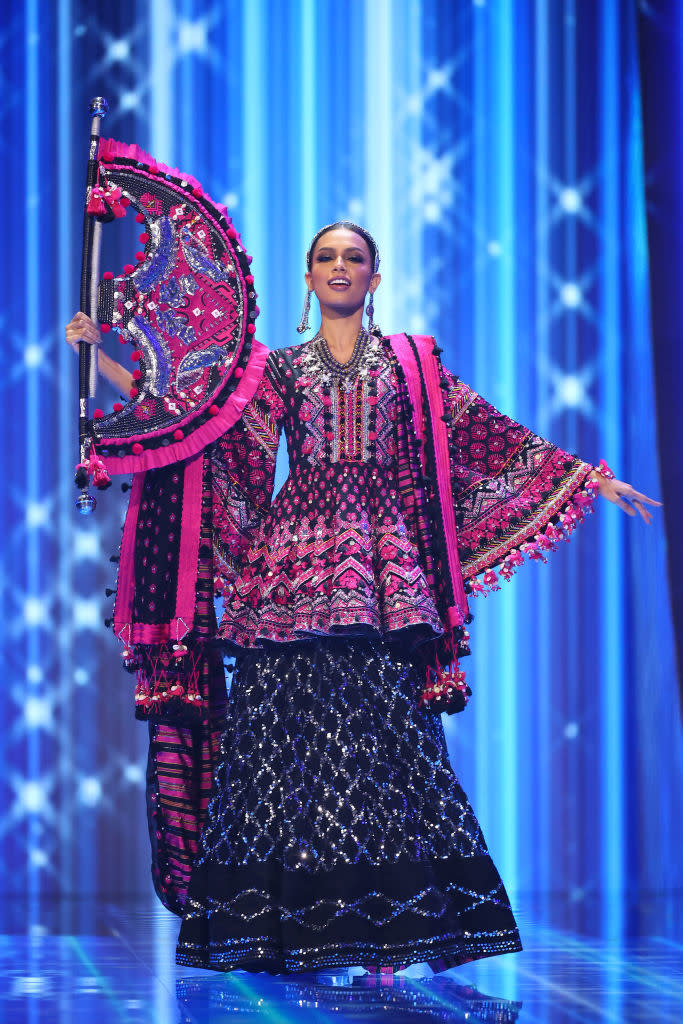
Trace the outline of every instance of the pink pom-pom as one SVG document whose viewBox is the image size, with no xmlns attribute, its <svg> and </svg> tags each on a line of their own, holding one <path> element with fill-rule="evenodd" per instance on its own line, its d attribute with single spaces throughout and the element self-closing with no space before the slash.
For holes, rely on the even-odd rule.
<svg viewBox="0 0 683 1024">
<path fill-rule="evenodd" d="M 133 399 L 137 397 L 139 393 L 139 392 L 138 388 L 132 386 L 129 390 L 129 396 Z"/>
<path fill-rule="evenodd" d="M 247 284 L 253 284 L 254 280 L 254 279 L 253 275 L 249 274 L 245 276 L 245 280 Z"/>
<path fill-rule="evenodd" d="M 132 452 L 137 455 L 143 454 L 143 447 L 138 441 L 132 445 Z"/>
<path fill-rule="evenodd" d="M 114 275 L 111 271 L 105 271 L 103 275 L 103 280 L 112 280 Z"/>
<path fill-rule="evenodd" d="M 139 236 L 139 241 L 144 244 L 148 242 L 150 239 L 150 235 L 146 232 L 142 232 Z"/>
<path fill-rule="evenodd" d="M 248 333 L 253 335 L 255 333 L 256 329 L 254 323 L 249 323 L 246 329 Z"/>
<path fill-rule="evenodd" d="M 136 258 L 138 262 L 142 262 L 146 259 L 146 255 L 144 251 L 140 251 L 136 252 Z"/>
<path fill-rule="evenodd" d="M 132 351 L 130 356 L 131 360 L 137 362 L 142 358 L 142 353 L 140 349 Z"/>
<path fill-rule="evenodd" d="M 184 436 L 183 431 L 180 429 L 176 429 L 173 434 L 173 438 L 177 441 L 183 440 Z"/>
<path fill-rule="evenodd" d="M 608 479 L 614 479 L 615 475 L 614 473 L 607 464 L 604 459 L 601 459 L 597 470 L 600 474 Z"/>
<path fill-rule="evenodd" d="M 211 405 L 209 409 L 209 413 L 213 416 L 219 415 L 220 409 L 218 406 L 214 404 L 215 405 Z"/>
<path fill-rule="evenodd" d="M 125 264 L 123 270 L 124 270 L 124 274 L 129 275 L 133 273 L 135 269 L 135 267 L 131 264 Z"/>
<path fill-rule="evenodd" d="M 237 367 L 234 372 L 234 377 L 238 378 L 242 377 L 244 372 L 242 368 L 241 367 Z"/>
<path fill-rule="evenodd" d="M 113 410 L 116 414 L 117 413 L 121 412 L 123 409 L 123 404 L 119 402 L 115 402 L 114 404 L 113 402 Z"/>
<path fill-rule="evenodd" d="M 93 413 L 93 418 L 96 419 L 100 419 L 104 418 L 105 414 L 103 410 L 98 408 L 96 408 Z"/>
<path fill-rule="evenodd" d="M 140 212 L 138 212 L 135 217 L 135 221 L 138 223 L 144 223 L 145 221 L 145 215 Z"/>
<path fill-rule="evenodd" d="M 495 591 L 500 590 L 497 574 L 491 568 L 484 573 L 482 581 L 484 585 Z"/>
<path fill-rule="evenodd" d="M 142 371 L 138 368 L 137 368 L 132 372 L 132 376 L 134 380 L 140 380 L 142 376 Z"/>
<path fill-rule="evenodd" d="M 111 324 L 105 323 L 101 323 L 100 328 L 101 332 L 105 334 L 110 332 L 111 330 Z"/>
</svg>

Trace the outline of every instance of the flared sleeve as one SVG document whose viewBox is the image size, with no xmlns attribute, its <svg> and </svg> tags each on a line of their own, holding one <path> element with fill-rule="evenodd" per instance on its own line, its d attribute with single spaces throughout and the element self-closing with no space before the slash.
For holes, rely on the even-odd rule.
<svg viewBox="0 0 683 1024">
<path fill-rule="evenodd" d="M 253 540 L 260 522 L 267 513 L 271 505 L 279 438 L 286 410 L 277 365 L 271 352 L 266 362 L 263 376 L 253 397 L 236 425 L 215 443 L 212 452 L 212 502 L 214 581 L 216 594 L 227 595 L 243 558 Z"/>
<path fill-rule="evenodd" d="M 470 594 L 499 590 L 499 578 L 509 579 L 527 557 L 543 561 L 561 539 L 566 539 L 591 508 L 598 486 L 594 479 L 589 479 L 593 466 L 553 444 L 501 413 L 464 383 L 445 370 L 447 413 L 451 419 L 449 431 L 456 507 L 458 546 L 463 579 Z"/>
</svg>

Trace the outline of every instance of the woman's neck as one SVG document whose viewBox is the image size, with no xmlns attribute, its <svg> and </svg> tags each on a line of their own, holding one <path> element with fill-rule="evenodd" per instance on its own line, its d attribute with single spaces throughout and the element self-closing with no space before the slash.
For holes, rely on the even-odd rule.
<svg viewBox="0 0 683 1024">
<path fill-rule="evenodd" d="M 322 314 L 319 332 L 325 339 L 332 355 L 341 363 L 348 361 L 352 356 L 357 338 L 362 326 L 362 308 L 345 317 L 330 317 Z"/>
</svg>

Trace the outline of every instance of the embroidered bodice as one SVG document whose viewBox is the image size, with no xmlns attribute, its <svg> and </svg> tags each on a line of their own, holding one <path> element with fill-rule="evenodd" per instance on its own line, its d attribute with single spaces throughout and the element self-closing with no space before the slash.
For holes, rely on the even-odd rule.
<svg viewBox="0 0 683 1024">
<path fill-rule="evenodd" d="M 340 365 L 322 338 L 269 353 L 263 376 L 240 421 L 216 443 L 212 453 L 212 515 L 215 573 L 225 606 L 218 634 L 239 646 L 258 646 L 263 641 L 288 641 L 321 635 L 356 634 L 403 637 L 411 644 L 444 633 L 435 591 L 440 564 L 424 554 L 425 517 L 415 516 L 415 508 L 426 509 L 429 483 L 405 482 L 405 432 L 412 430 L 393 361 L 382 339 L 361 334 L 349 362 Z M 595 494 L 585 483 L 593 468 L 501 413 L 442 367 L 441 376 L 461 573 L 470 594 L 499 589 L 499 578 L 509 579 L 526 557 L 542 560 L 583 517 Z M 284 486 L 271 503 L 280 430 L 285 429 L 291 471 Z"/>
<path fill-rule="evenodd" d="M 260 386 L 237 427 L 219 443 L 222 457 L 214 481 L 214 515 L 235 515 L 235 488 L 245 497 L 238 514 L 240 533 L 224 529 L 223 535 L 236 537 L 236 547 L 222 552 L 224 563 L 235 566 L 224 590 L 224 612 L 218 635 L 241 646 L 254 646 L 264 640 L 287 641 L 320 635 L 343 634 L 385 635 L 409 628 L 412 641 L 440 634 L 443 627 L 401 509 L 397 478 L 395 372 L 379 338 L 361 333 L 348 363 L 338 363 L 323 338 L 270 353 Z M 270 505 L 279 433 L 285 428 L 290 468 L 286 483 Z"/>
</svg>

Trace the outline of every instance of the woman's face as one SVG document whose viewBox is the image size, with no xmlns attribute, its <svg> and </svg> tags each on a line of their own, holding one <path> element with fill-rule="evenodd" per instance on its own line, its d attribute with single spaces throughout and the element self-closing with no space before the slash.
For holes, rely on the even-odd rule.
<svg viewBox="0 0 683 1024">
<path fill-rule="evenodd" d="M 315 291 L 323 311 L 329 310 L 337 315 L 349 315 L 362 307 L 368 290 L 374 291 L 380 281 L 380 275 L 374 273 L 369 248 L 364 238 L 352 230 L 345 228 L 334 228 L 322 235 L 316 244 L 312 254 L 311 271 L 305 274 L 307 286 Z"/>
</svg>

